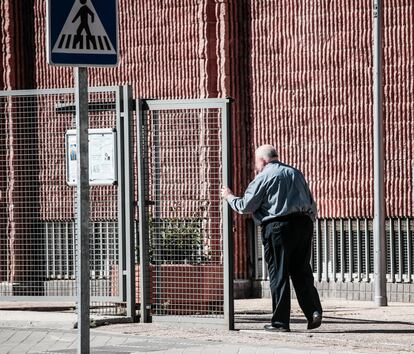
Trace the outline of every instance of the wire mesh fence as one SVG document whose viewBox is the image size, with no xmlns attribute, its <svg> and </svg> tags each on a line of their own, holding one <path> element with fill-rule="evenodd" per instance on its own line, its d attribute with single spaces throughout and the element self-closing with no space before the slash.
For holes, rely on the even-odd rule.
<svg viewBox="0 0 414 354">
<path fill-rule="evenodd" d="M 223 319 L 225 315 L 223 231 L 223 206 L 219 194 L 220 187 L 222 183 L 222 112 L 219 108 L 179 109 L 149 110 L 145 111 L 143 120 L 145 141 L 144 153 L 147 176 L 146 185 L 147 210 L 146 215 L 148 234 L 149 273 L 148 284 L 150 291 L 151 314 L 158 317 L 169 316 L 179 316 Z"/>
<path fill-rule="evenodd" d="M 75 198 L 76 188 L 68 184 L 68 159 L 76 159 L 76 153 L 69 155 L 66 138 L 67 131 L 74 128 L 74 94 L 72 89 L 55 90 L 4 92 L 0 93 L 0 299 L 57 300 L 73 300 L 76 293 L 76 257 Z M 121 272 L 120 239 L 118 231 L 119 193 L 116 185 L 90 187 L 91 209 L 90 237 L 91 271 L 91 294 L 101 301 L 121 298 Z M 90 128 L 116 128 L 118 112 L 115 108 L 118 94 L 116 88 L 95 89 L 90 92 Z"/>
<path fill-rule="evenodd" d="M 219 196 L 219 190 L 227 170 L 223 168 L 223 118 L 222 108 L 208 107 L 194 109 L 148 110 L 145 115 L 145 129 L 146 201 L 146 217 L 150 273 L 152 314 L 157 316 L 170 315 L 224 319 L 229 312 L 231 302 L 226 295 L 226 274 L 232 274 L 227 255 L 230 248 L 226 217 L 227 213 Z M 74 93 L 72 89 L 6 92 L 0 93 L 0 195 L 0 300 L 37 300 L 74 301 L 77 293 L 76 193 L 73 164 L 77 160 L 76 147 L 70 137 L 74 127 Z M 90 194 L 91 209 L 90 228 L 90 257 L 92 310 L 110 314 L 129 313 L 134 316 L 134 282 L 128 279 L 128 263 L 136 261 L 126 248 L 134 244 L 127 239 L 141 228 L 131 222 L 139 213 L 127 215 L 128 204 L 132 207 L 133 187 L 132 168 L 132 150 L 125 161 L 125 152 L 128 148 L 125 124 L 136 124 L 124 119 L 131 110 L 129 92 L 116 87 L 89 90 L 89 117 L 91 129 L 119 130 L 116 145 L 123 157 L 116 165 L 120 180 L 116 184 L 91 185 Z M 99 173 L 100 166 L 91 164 L 89 173 Z"/>
</svg>

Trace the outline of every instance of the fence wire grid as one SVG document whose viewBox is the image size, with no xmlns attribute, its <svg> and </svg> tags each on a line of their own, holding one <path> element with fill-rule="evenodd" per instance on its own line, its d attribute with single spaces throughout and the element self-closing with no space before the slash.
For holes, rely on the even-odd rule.
<svg viewBox="0 0 414 354">
<path fill-rule="evenodd" d="M 154 111 L 145 111 L 144 116 L 144 136 L 146 137 L 145 158 L 147 169 L 148 202 L 147 215 L 149 238 L 149 276 L 150 298 L 153 316 L 176 316 L 224 318 L 223 242 L 223 209 L 219 191 L 222 181 L 222 117 L 220 109 L 212 108 L 206 109 L 177 109 Z"/>
<path fill-rule="evenodd" d="M 17 299 L 24 298 L 36 300 L 48 299 L 73 301 L 76 294 L 76 240 L 75 213 L 76 187 L 72 187 L 67 184 L 66 160 L 67 156 L 65 135 L 67 131 L 74 128 L 74 92 L 70 88 L 61 90 L 48 90 L 24 93 L 0 93 L 0 299 Z M 91 294 L 103 301 L 120 297 L 120 244 L 118 232 L 118 188 L 114 186 L 93 186 L 90 191 L 91 209 L 90 233 L 91 277 Z M 105 89 L 101 93 L 98 89 L 90 93 L 89 99 L 93 106 L 89 113 L 90 128 L 116 128 L 117 113 L 113 106 L 117 98 L 116 90 Z M 102 305 L 101 301 L 92 305 Z"/>
</svg>

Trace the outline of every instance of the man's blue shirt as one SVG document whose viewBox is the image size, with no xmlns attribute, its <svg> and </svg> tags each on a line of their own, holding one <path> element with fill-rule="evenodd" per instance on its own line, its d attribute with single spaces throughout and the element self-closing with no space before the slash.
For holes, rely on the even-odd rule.
<svg viewBox="0 0 414 354">
<path fill-rule="evenodd" d="M 232 209 L 241 214 L 253 213 L 254 222 L 259 225 L 270 219 L 300 212 L 309 215 L 315 221 L 317 214 L 316 204 L 309 189 L 308 185 L 302 173 L 297 169 L 277 161 L 271 161 L 265 167 L 248 186 L 243 197 L 228 197 L 227 199 Z"/>
</svg>

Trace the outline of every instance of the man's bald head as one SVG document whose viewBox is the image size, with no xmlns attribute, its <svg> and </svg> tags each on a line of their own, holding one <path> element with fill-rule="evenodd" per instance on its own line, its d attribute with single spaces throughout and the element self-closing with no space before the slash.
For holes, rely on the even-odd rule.
<svg viewBox="0 0 414 354">
<path fill-rule="evenodd" d="M 274 146 L 270 145 L 271 144 L 267 144 L 261 146 L 256 149 L 255 156 L 255 164 L 256 168 L 258 171 L 262 171 L 263 169 L 269 162 L 277 160 L 278 156 L 277 152 Z"/>
<path fill-rule="evenodd" d="M 267 162 L 269 162 L 277 158 L 278 156 L 277 152 L 274 146 L 270 145 L 271 144 L 267 144 L 261 146 L 256 149 L 256 156 L 263 159 Z"/>
</svg>

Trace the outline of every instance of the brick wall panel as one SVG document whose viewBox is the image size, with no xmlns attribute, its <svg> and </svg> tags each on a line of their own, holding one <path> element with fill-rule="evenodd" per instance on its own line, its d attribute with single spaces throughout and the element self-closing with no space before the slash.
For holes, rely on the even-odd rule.
<svg viewBox="0 0 414 354">
<path fill-rule="evenodd" d="M 371 1 L 349 2 L 345 5 L 342 1 L 320 2 L 256 1 L 250 2 L 252 15 L 252 74 L 252 93 L 253 97 L 252 118 L 252 128 L 253 140 L 251 149 L 263 143 L 272 142 L 278 147 L 282 159 L 301 168 L 308 178 L 318 204 L 320 217 L 345 217 L 372 216 L 372 74 Z M 386 157 L 386 211 L 389 216 L 412 216 L 412 139 L 409 138 L 413 119 L 410 109 L 412 105 L 413 49 L 413 4 L 409 1 L 385 2 L 384 58 Z"/>
<path fill-rule="evenodd" d="M 352 1 L 246 0 L 237 1 L 187 0 L 172 2 L 120 0 L 120 21 L 121 65 L 116 69 L 90 69 L 91 85 L 132 84 L 137 97 L 176 98 L 231 96 L 235 98 L 232 120 L 233 130 L 234 191 L 240 194 L 254 175 L 251 162 L 254 150 L 260 144 L 270 142 L 276 145 L 283 160 L 300 168 L 308 179 L 318 204 L 321 217 L 372 217 L 372 53 L 371 0 Z M 384 59 L 386 158 L 386 212 L 388 216 L 413 216 L 413 144 L 414 42 L 414 6 L 411 0 L 386 0 L 385 4 Z M 33 86 L 41 88 L 73 86 L 72 69 L 51 67 L 46 64 L 45 41 L 45 1 L 34 0 L 35 53 L 36 57 Z M 245 219 L 235 215 L 235 236 L 236 273 L 245 278 L 247 266 Z M 2 61 L 4 85 L 24 81 L 13 68 L 12 51 L 6 51 Z M 2 48 L 13 48 L 11 33 L 13 19 L 2 16 Z M 10 10 L 11 1 L 2 1 L 3 14 Z M 19 62 L 30 63 L 23 55 Z"/>
</svg>

